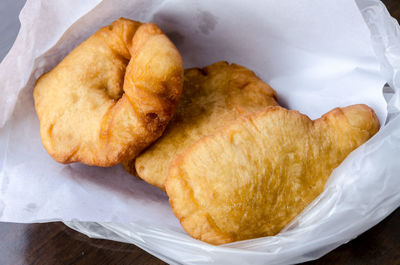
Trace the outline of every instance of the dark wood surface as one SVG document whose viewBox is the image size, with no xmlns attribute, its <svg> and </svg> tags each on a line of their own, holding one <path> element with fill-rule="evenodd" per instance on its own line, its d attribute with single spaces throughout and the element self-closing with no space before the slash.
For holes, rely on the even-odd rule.
<svg viewBox="0 0 400 265">
<path fill-rule="evenodd" d="M 0 265 L 33 264 L 99 264 L 165 264 L 165 263 L 133 245 L 103 240 L 90 239 L 86 236 L 72 230 L 61 223 L 33 224 L 22 224 L 0 223 Z M 366 264 L 400 264 L 400 208 L 379 224 L 350 242 L 340 247 L 318 260 L 305 264 L 347 264 L 351 265 Z M 400 16 L 400 0 L 384 0 L 391 14 L 399 20 Z"/>
<path fill-rule="evenodd" d="M 146 264 L 153 265 L 165 263 L 133 245 L 104 240 L 91 239 L 82 234 L 70 229 L 61 223 L 35 224 L 18 224 L 0 223 L 0 265 L 33 264 L 53 265 L 62 264 L 94 264 L 98 265 L 113 264 Z M 305 263 L 312 265 L 332 264 L 353 265 L 379 264 L 386 265 L 400 264 L 400 208 L 382 222 L 357 238 L 333 251 L 316 261 Z"/>
</svg>

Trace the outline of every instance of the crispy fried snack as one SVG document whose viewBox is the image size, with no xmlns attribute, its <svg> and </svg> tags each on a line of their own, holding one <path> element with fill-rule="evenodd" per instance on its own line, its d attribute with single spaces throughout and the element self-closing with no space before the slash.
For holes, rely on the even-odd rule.
<svg viewBox="0 0 400 265">
<path fill-rule="evenodd" d="M 332 171 L 345 159 L 347 155 L 374 135 L 379 130 L 379 122 L 372 109 L 364 105 L 355 105 L 344 108 L 336 108 L 314 121 L 296 111 L 291 111 L 278 107 L 271 107 L 260 112 L 243 116 L 229 126 L 225 127 L 214 134 L 197 142 L 172 162 L 166 186 L 172 208 L 185 230 L 193 237 L 212 244 L 219 244 L 277 234 L 283 228 L 322 192 L 325 184 Z"/>
<path fill-rule="evenodd" d="M 262 81 L 251 71 L 241 66 L 234 64 L 230 65 L 226 62 L 218 62 L 202 69 L 195 68 L 185 70 L 184 83 L 184 88 L 174 117 L 168 125 L 162 137 L 134 160 L 124 163 L 125 170 L 135 175 L 135 167 L 138 176 L 147 182 L 164 190 L 164 186 L 170 164 L 174 157 L 201 138 L 212 133 L 218 128 L 227 124 L 243 114 L 260 110 L 267 106 L 277 106 L 276 93 L 272 88 Z"/>
<path fill-rule="evenodd" d="M 77 47 L 52 70 L 44 75 L 38 80 L 34 89 L 34 97 L 36 110 L 39 117 L 42 143 L 50 155 L 60 163 L 81 162 L 89 165 L 104 166 L 111 166 L 133 158 L 141 151 L 160 136 L 173 115 L 183 84 L 183 62 L 177 49 L 155 24 L 149 23 L 144 24 L 122 18 L 101 29 Z"/>
</svg>

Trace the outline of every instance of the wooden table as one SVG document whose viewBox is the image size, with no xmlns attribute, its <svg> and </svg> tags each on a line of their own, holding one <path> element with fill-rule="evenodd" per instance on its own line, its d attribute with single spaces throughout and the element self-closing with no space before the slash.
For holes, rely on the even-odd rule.
<svg viewBox="0 0 400 265">
<path fill-rule="evenodd" d="M 133 245 L 126 244 L 103 240 L 94 240 L 70 229 L 61 223 L 33 224 L 22 224 L 0 223 L 0 265 L 33 264 L 98 264 L 165 264 L 165 263 Z M 306 264 L 347 264 L 351 265 L 380 264 L 400 264 L 400 208 L 382 222 L 357 238 L 333 251 L 320 259 Z M 383 0 L 393 16 L 400 20 L 400 0 Z M 11 43 L 4 43 L 0 38 L 0 58 L 2 58 Z M 20 9 L 25 0 L 15 0 L 18 4 L 12 6 Z M 0 2 L 0 16 L 2 4 Z M 14 22 L 7 21 L 11 23 L 16 23 L 16 17 Z"/>
</svg>

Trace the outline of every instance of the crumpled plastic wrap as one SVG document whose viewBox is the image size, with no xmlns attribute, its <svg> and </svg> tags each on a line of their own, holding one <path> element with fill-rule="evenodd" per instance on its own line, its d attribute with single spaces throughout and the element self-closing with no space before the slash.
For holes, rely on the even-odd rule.
<svg viewBox="0 0 400 265">
<path fill-rule="evenodd" d="M 67 1 L 29 1 L 21 14 L 22 28 L 14 46 L 0 67 L 0 79 L 3 83 L 3 93 L 9 95 L 0 99 L 0 221 L 35 222 L 62 220 L 70 227 L 92 237 L 132 243 L 171 264 L 290 264 L 316 259 L 357 236 L 382 220 L 400 205 L 400 84 L 400 27 L 379 0 L 357 0 L 356 5 L 351 1 L 292 1 L 259 1 L 256 7 L 241 8 L 239 1 L 232 1 L 226 12 L 222 1 L 165 1 L 106 1 L 95 0 L 83 1 L 73 0 Z M 314 118 L 336 106 L 343 106 L 355 103 L 367 103 L 375 109 L 383 126 L 376 136 L 356 150 L 333 172 L 322 194 L 278 235 L 216 246 L 192 239 L 181 228 L 169 208 L 166 194 L 124 173 L 120 167 L 104 169 L 79 165 L 58 165 L 48 156 L 40 145 L 38 122 L 34 112 L 31 91 L 36 78 L 54 66 L 69 50 L 99 27 L 115 20 L 116 10 L 122 10 L 118 15 L 146 21 L 155 21 L 168 33 L 182 53 L 187 67 L 204 65 L 223 59 L 242 64 L 252 69 L 275 88 L 281 97 L 281 102 L 290 108 L 298 109 Z M 317 31 L 324 27 L 343 30 L 343 39 L 356 35 L 354 49 L 329 41 L 329 32 Z M 360 20 L 362 15 L 368 28 L 345 25 L 339 21 L 312 26 L 318 22 L 317 16 L 324 16 L 328 21 L 339 15 L 346 21 Z M 261 16 L 267 7 L 285 10 L 282 19 L 269 20 Z M 296 28 L 296 19 L 289 28 L 291 16 L 301 15 L 311 28 L 303 31 Z M 50 13 L 60 21 L 50 24 L 42 18 Z M 384 87 L 387 109 L 379 88 L 386 80 L 390 86 Z M 273 30 L 286 23 L 287 35 Z M 256 35 L 251 41 L 245 38 L 246 30 Z M 42 24 L 29 31 L 29 22 Z M 327 41 L 309 38 L 323 34 Z M 23 48 L 28 55 L 25 59 L 18 54 Z M 363 41 L 369 28 L 371 40 Z M 253 8 L 254 18 L 245 15 Z M 38 34 L 44 34 L 47 38 L 37 40 Z M 223 27 L 227 22 L 232 24 L 230 30 Z M 325 10 L 324 5 L 338 9 Z M 212 5 L 215 9 L 207 10 L 206 5 Z M 31 39 L 33 46 L 24 46 Z M 352 13 L 358 7 L 358 17 Z M 193 20 L 193 24 L 179 24 Z M 269 10 L 272 16 L 279 12 Z M 41 188 L 47 192 L 39 194 Z M 57 13 L 66 15 L 58 17 Z"/>
<path fill-rule="evenodd" d="M 388 102 L 388 114 L 387 123 L 375 138 L 355 151 L 367 154 L 360 160 L 346 159 L 346 164 L 334 172 L 326 186 L 325 191 L 282 232 L 276 236 L 233 243 L 217 247 L 183 238 L 180 232 L 170 231 L 160 228 L 149 228 L 142 224 L 93 223 L 73 222 L 65 223 L 70 227 L 91 237 L 108 239 L 134 244 L 170 264 L 288 264 L 299 263 L 317 259 L 341 245 L 351 240 L 381 221 L 400 205 L 400 167 L 398 161 L 400 154 L 400 30 L 398 22 L 392 18 L 380 0 L 358 0 L 357 4 L 370 30 L 375 50 L 381 64 L 382 73 L 387 79 L 390 86 L 384 88 L 385 96 Z M 362 179 L 365 174 L 375 177 L 366 181 Z M 384 166 L 379 168 L 375 167 L 376 163 Z M 349 182 L 342 181 L 343 179 L 353 179 Z"/>
</svg>

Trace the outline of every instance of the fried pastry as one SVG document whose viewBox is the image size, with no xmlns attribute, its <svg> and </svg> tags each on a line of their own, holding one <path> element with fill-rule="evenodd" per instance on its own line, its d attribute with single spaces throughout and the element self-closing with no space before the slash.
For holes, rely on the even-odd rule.
<svg viewBox="0 0 400 265">
<path fill-rule="evenodd" d="M 184 229 L 193 237 L 212 244 L 219 244 L 277 234 L 296 216 L 323 191 L 325 183 L 333 170 L 345 159 L 347 155 L 374 135 L 379 130 L 379 122 L 373 110 L 365 105 L 353 105 L 345 108 L 336 108 L 314 121 L 296 111 L 292 111 L 279 107 L 269 107 L 262 111 L 240 117 L 237 121 L 213 134 L 198 141 L 172 162 L 166 184 L 166 188 L 173 211 L 180 221 Z"/>
<path fill-rule="evenodd" d="M 173 115 L 183 86 L 183 64 L 180 54 L 174 45 L 155 24 L 138 22 L 121 18 L 110 25 L 102 28 L 78 46 L 57 65 L 54 69 L 40 77 L 34 88 L 35 107 L 39 118 L 42 143 L 50 155 L 57 161 L 62 163 L 81 162 L 89 165 L 104 166 L 112 166 L 135 157 L 136 155 L 160 136 Z"/>
<path fill-rule="evenodd" d="M 260 110 L 267 106 L 277 106 L 276 93 L 272 88 L 258 78 L 253 72 L 242 66 L 225 62 L 218 62 L 201 69 L 196 68 L 185 70 L 184 81 L 184 88 L 174 117 L 168 125 L 162 137 L 147 149 L 134 160 L 124 163 L 126 170 L 135 175 L 135 168 L 138 176 L 151 184 L 163 189 L 168 172 L 169 165 L 173 158 L 199 139 L 212 133 L 218 128 L 227 124 L 243 114 Z"/>
</svg>

